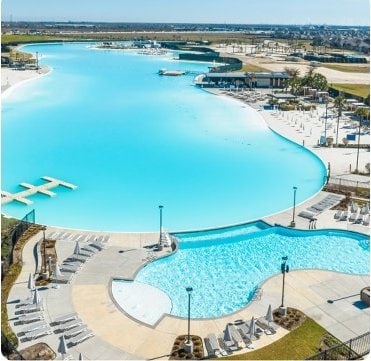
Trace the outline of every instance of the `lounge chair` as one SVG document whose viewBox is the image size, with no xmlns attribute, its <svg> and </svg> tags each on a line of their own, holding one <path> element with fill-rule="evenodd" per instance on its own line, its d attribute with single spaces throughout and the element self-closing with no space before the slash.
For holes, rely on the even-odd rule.
<svg viewBox="0 0 371 361">
<path fill-rule="evenodd" d="M 86 245 L 84 246 L 80 249 L 93 253 L 93 254 L 98 252 L 102 250 L 100 249 L 99 249 L 96 247 L 94 247 L 90 245 Z"/>
<path fill-rule="evenodd" d="M 53 332 L 53 330 L 48 326 L 46 326 L 46 327 L 38 329 L 34 331 L 30 332 L 26 334 L 26 338 L 29 340 L 32 340 L 45 335 L 52 334 Z"/>
<path fill-rule="evenodd" d="M 349 221 L 352 222 L 354 222 L 356 220 L 357 216 L 357 212 L 353 212 L 353 214 L 352 212 L 349 218 Z"/>
<path fill-rule="evenodd" d="M 74 273 L 68 272 L 69 273 L 63 272 L 60 273 L 62 274 L 58 276 L 54 275 L 52 277 L 52 282 L 55 283 L 70 283 L 73 277 Z"/>
<path fill-rule="evenodd" d="M 337 210 L 337 211 L 334 215 L 334 219 L 340 219 L 340 217 L 342 213 L 342 211 L 341 210 Z"/>
<path fill-rule="evenodd" d="M 94 336 L 94 334 L 91 330 L 87 330 L 70 339 L 68 345 L 72 346 L 75 345 L 76 345 L 84 341 L 89 338 Z"/>
<path fill-rule="evenodd" d="M 106 245 L 103 243 L 99 241 L 95 241 L 89 245 L 93 247 L 94 247 L 101 251 L 101 250 L 106 249 Z"/>
<path fill-rule="evenodd" d="M 341 217 L 340 216 L 340 221 L 346 221 L 348 218 L 348 211 L 343 211 Z"/>
<path fill-rule="evenodd" d="M 67 258 L 67 260 L 77 261 L 83 263 L 85 263 L 87 261 L 88 257 L 81 255 L 72 254 L 72 255 Z"/>
<path fill-rule="evenodd" d="M 37 304 L 30 304 L 22 307 L 18 309 L 17 308 L 17 312 L 22 313 L 27 313 L 41 311 L 43 309 L 42 304 L 41 302 Z"/>
<path fill-rule="evenodd" d="M 15 321 L 18 322 L 22 323 L 22 324 L 31 322 L 40 321 L 44 319 L 44 316 L 42 312 L 35 312 L 33 313 L 19 316 L 18 318 L 19 319 Z"/>
<path fill-rule="evenodd" d="M 64 323 L 61 323 L 56 326 L 55 325 L 55 330 L 58 331 L 66 331 L 70 329 L 78 326 L 82 323 L 81 319 L 77 318 L 72 320 L 71 320 Z"/>
<path fill-rule="evenodd" d="M 264 328 L 266 325 L 266 327 L 270 327 L 272 330 L 276 331 L 279 327 L 276 323 L 272 322 L 267 323 L 269 322 L 265 319 L 265 316 L 262 316 L 256 320 L 257 324 L 259 323 L 259 327 Z"/>
<path fill-rule="evenodd" d="M 365 216 L 363 220 L 363 225 L 368 226 L 370 223 L 370 216 L 369 214 Z"/>
<path fill-rule="evenodd" d="M 274 327 L 272 327 L 273 322 L 270 322 L 269 326 L 265 318 L 263 322 L 261 318 L 256 321 L 257 326 L 258 326 L 263 329 L 264 333 L 267 335 L 271 335 L 276 333 L 276 331 Z"/>
<path fill-rule="evenodd" d="M 81 267 L 81 262 L 79 265 L 76 263 L 63 263 L 60 267 L 60 271 L 65 272 L 69 272 L 74 273 L 78 271 Z"/>
<path fill-rule="evenodd" d="M 216 357 L 220 355 L 221 355 L 221 350 L 217 339 L 215 335 L 213 334 L 208 334 L 206 338 L 204 338 L 205 344 L 209 357 Z M 225 354 L 226 355 L 227 355 L 226 351 Z"/>
<path fill-rule="evenodd" d="M 252 343 L 249 332 L 249 329 L 246 323 L 244 322 L 237 325 L 236 326 L 236 327 L 242 338 L 245 343 L 246 348 L 252 349 L 253 348 Z"/>
<path fill-rule="evenodd" d="M 75 336 L 80 333 L 84 331 L 86 331 L 87 326 L 86 324 L 82 324 L 78 326 L 64 332 L 64 336 L 67 338 Z"/>
<path fill-rule="evenodd" d="M 76 313 L 70 313 L 65 315 L 57 317 L 53 322 L 55 324 L 65 323 L 65 322 L 73 320 L 78 319 L 78 314 Z"/>
<path fill-rule="evenodd" d="M 309 211 L 301 211 L 298 215 L 298 216 L 309 219 L 313 219 L 316 215 L 316 213 Z"/>
<path fill-rule="evenodd" d="M 33 303 L 33 297 L 29 297 L 26 299 L 22 300 L 17 304 L 16 304 L 15 308 L 19 308 L 22 307 L 27 306 Z"/>
<path fill-rule="evenodd" d="M 41 328 L 44 328 L 49 325 L 45 322 L 47 321 L 40 321 L 42 322 L 35 323 L 22 329 L 21 332 L 22 333 L 26 334 L 30 332 L 34 331 Z"/>
</svg>

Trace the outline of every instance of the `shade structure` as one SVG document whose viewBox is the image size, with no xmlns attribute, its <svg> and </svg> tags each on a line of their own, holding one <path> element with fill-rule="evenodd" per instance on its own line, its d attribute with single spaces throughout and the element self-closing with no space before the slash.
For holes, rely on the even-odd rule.
<svg viewBox="0 0 371 361">
<path fill-rule="evenodd" d="M 33 299 L 33 304 L 37 305 L 38 304 L 41 302 L 41 299 L 37 289 L 35 287 Z"/>
<path fill-rule="evenodd" d="M 64 335 L 62 335 L 60 339 L 60 342 L 58 350 L 62 355 L 66 355 L 68 351 L 68 349 L 66 341 Z"/>
<path fill-rule="evenodd" d="M 273 316 L 271 304 L 270 304 L 268 308 L 267 313 L 265 317 L 265 318 L 269 325 L 270 322 L 273 322 Z"/>
<path fill-rule="evenodd" d="M 29 275 L 28 283 L 28 287 L 31 291 L 35 289 L 35 286 L 34 279 L 31 273 Z"/>
<path fill-rule="evenodd" d="M 79 242 L 76 242 L 74 250 L 74 255 L 79 255 L 80 253 L 80 249 Z"/>
<path fill-rule="evenodd" d="M 84 360 L 82 353 L 79 353 L 79 358 L 77 359 L 81 361 Z"/>
</svg>

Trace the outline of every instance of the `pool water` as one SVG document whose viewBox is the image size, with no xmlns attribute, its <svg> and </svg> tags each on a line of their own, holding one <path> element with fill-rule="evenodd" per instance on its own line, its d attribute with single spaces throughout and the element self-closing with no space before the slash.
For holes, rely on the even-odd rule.
<svg viewBox="0 0 371 361">
<path fill-rule="evenodd" d="M 41 63 L 52 67 L 52 72 L 42 78 L 23 85 L 3 101 L 2 116 L 2 190 L 10 192 L 20 191 L 19 182 L 37 184 L 42 176 L 49 176 L 75 184 L 79 187 L 73 191 L 60 187 L 53 190 L 58 196 L 51 198 L 41 194 L 29 197 L 34 203 L 28 206 L 15 202 L 5 205 L 2 211 L 11 216 L 22 217 L 34 208 L 37 222 L 50 225 L 72 228 L 119 231 L 153 231 L 158 229 L 158 205 L 164 205 L 164 227 L 173 231 L 210 228 L 245 222 L 292 207 L 292 186 L 298 186 L 297 198 L 298 204 L 322 189 L 326 170 L 322 162 L 310 152 L 270 131 L 258 112 L 239 102 L 209 93 L 193 85 L 194 74 L 175 77 L 160 76 L 156 73 L 162 68 L 206 72 L 210 64 L 175 60 L 176 54 L 172 53 L 162 56 L 137 55 L 135 51 L 112 51 L 94 50 L 89 43 L 27 45 L 22 50 L 42 54 Z"/>
<path fill-rule="evenodd" d="M 192 318 L 209 318 L 222 316 L 233 312 L 247 305 L 251 300 L 256 290 L 267 278 L 280 272 L 281 258 L 287 255 L 290 269 L 319 269 L 357 274 L 369 274 L 369 241 L 367 236 L 344 231 L 299 231 L 276 227 L 257 231 L 254 224 L 251 232 L 245 230 L 251 226 L 223 229 L 219 238 L 216 232 L 212 231 L 212 242 L 209 232 L 192 233 L 187 235 L 178 235 L 180 248 L 174 255 L 154 261 L 139 272 L 134 280 L 157 287 L 168 294 L 173 303 L 172 314 L 181 317 L 187 317 L 187 295 L 185 288 L 189 286 L 193 287 L 192 298 Z"/>
</svg>

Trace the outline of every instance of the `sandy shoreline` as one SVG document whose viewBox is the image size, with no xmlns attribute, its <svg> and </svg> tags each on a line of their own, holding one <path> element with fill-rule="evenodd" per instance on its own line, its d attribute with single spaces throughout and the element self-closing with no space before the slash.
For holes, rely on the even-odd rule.
<svg viewBox="0 0 371 361">
<path fill-rule="evenodd" d="M 9 68 L 1 68 L 1 95 L 2 99 L 5 99 L 19 87 L 26 83 L 40 78 L 50 73 L 52 69 L 46 66 L 42 66 L 38 71 L 34 70 L 17 70 Z"/>
</svg>

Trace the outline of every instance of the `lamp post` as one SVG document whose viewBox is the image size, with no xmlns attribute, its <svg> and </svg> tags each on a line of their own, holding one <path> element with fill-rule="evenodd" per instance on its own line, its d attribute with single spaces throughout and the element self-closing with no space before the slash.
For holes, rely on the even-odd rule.
<svg viewBox="0 0 371 361">
<path fill-rule="evenodd" d="M 187 341 L 185 342 L 185 346 L 184 348 L 187 353 L 189 353 L 193 352 L 193 344 L 190 337 L 190 318 L 191 294 L 193 290 L 193 288 L 191 287 L 187 287 L 186 290 L 188 294 L 188 330 Z"/>
<path fill-rule="evenodd" d="M 159 243 L 160 249 L 162 246 L 161 241 L 162 243 L 162 212 L 163 206 L 161 205 L 159 205 L 160 215 L 160 228 Z"/>
<path fill-rule="evenodd" d="M 361 127 L 361 115 L 359 115 L 359 127 L 358 136 L 357 149 L 357 153 L 356 164 L 355 173 L 356 173 L 360 172 L 358 171 L 359 155 L 360 143 Z"/>
<path fill-rule="evenodd" d="M 281 307 L 280 305 L 279 311 L 282 316 L 286 316 L 286 309 L 284 306 L 284 296 L 285 278 L 285 274 L 289 272 L 289 267 L 286 263 L 288 259 L 288 256 L 284 256 L 283 258 L 282 256 L 281 267 L 281 271 L 283 275 L 282 292 Z"/>
<path fill-rule="evenodd" d="M 297 188 L 295 185 L 293 188 L 294 192 L 293 205 L 293 213 L 292 220 L 290 225 L 293 229 L 296 225 L 295 220 L 295 214 L 296 198 L 296 194 Z"/>
<path fill-rule="evenodd" d="M 43 257 L 44 265 L 43 269 L 43 273 L 46 273 L 47 271 L 47 267 L 46 269 L 47 265 L 46 252 L 46 239 L 45 235 L 46 227 L 44 226 L 41 228 L 43 232 L 43 253 L 44 253 Z"/>
</svg>

